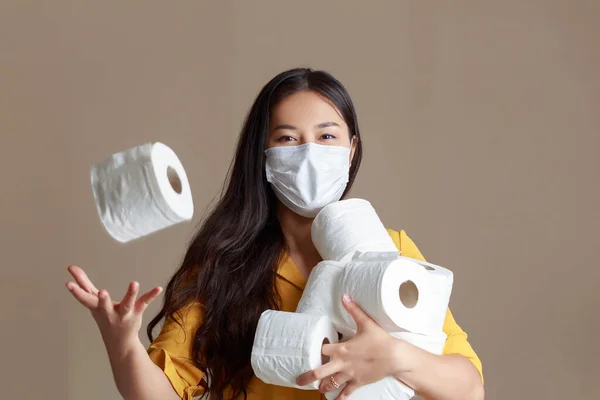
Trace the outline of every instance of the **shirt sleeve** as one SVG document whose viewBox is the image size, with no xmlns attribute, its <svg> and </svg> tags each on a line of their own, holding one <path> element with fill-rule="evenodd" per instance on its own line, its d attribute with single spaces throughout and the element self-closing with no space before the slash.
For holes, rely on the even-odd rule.
<svg viewBox="0 0 600 400">
<path fill-rule="evenodd" d="M 163 370 L 177 394 L 184 400 L 189 400 L 204 393 L 204 387 L 201 382 L 205 374 L 192 362 L 192 346 L 195 333 L 202 321 L 202 311 L 199 304 L 192 304 L 180 311 L 180 316 L 175 320 L 167 318 L 158 337 L 151 343 L 148 349 L 149 356 L 156 365 Z"/>
<path fill-rule="evenodd" d="M 446 342 L 444 347 L 443 354 L 458 354 L 463 356 L 471 361 L 479 373 L 483 382 L 482 364 L 479 358 L 468 341 L 468 335 L 456 322 L 449 308 L 448 308 L 444 324 L 443 329 L 447 336 Z M 388 230 L 395 243 L 403 256 L 423 261 L 426 261 L 422 254 L 410 237 L 403 230 L 399 232 Z"/>
</svg>

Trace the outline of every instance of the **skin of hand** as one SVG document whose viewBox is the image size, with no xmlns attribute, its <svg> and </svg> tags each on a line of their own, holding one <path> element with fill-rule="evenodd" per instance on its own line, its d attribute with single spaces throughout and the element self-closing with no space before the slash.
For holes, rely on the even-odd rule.
<svg viewBox="0 0 600 400">
<path fill-rule="evenodd" d="M 148 305 L 161 293 L 162 288 L 156 287 L 138 298 L 139 286 L 138 282 L 131 282 L 122 300 L 114 303 L 106 290 L 98 290 L 90 280 L 84 270 L 77 266 L 72 265 L 67 269 L 76 282 L 70 281 L 65 285 L 75 298 L 84 306 L 89 309 L 99 328 L 103 340 L 110 356 L 116 358 L 125 357 L 128 351 L 140 343 L 139 333 L 142 323 L 142 316 Z"/>
<path fill-rule="evenodd" d="M 319 388 L 320 392 L 325 393 L 335 389 L 328 378 L 333 375 L 336 381 L 340 386 L 347 384 L 336 400 L 348 398 L 354 391 L 360 387 L 380 380 L 388 376 L 395 376 L 399 367 L 398 362 L 399 357 L 395 352 L 397 340 L 384 330 L 355 303 L 346 294 L 342 299 L 345 307 L 357 324 L 357 332 L 355 337 L 343 343 L 322 345 L 322 353 L 330 358 L 329 362 L 316 369 L 302 374 L 297 380 L 297 384 L 301 386 L 307 385 L 317 380 L 322 380 Z"/>
</svg>

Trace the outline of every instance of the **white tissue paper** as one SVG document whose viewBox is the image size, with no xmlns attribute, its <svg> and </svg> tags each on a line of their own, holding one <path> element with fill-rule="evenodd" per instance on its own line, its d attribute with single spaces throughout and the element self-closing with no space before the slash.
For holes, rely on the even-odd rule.
<svg viewBox="0 0 600 400">
<path fill-rule="evenodd" d="M 402 332 L 406 331 L 423 334 L 436 334 L 442 330 L 451 289 L 451 287 L 440 285 L 435 276 L 414 260 L 409 258 L 400 257 L 394 260 L 352 261 L 345 266 L 340 283 L 339 292 L 348 295 L 387 332 Z M 344 309 L 340 298 L 337 306 L 342 312 L 347 325 L 352 331 L 356 332 L 356 325 L 350 314 Z"/>
<path fill-rule="evenodd" d="M 102 223 L 110 235 L 116 240 L 124 243 L 160 230 L 178 223 L 189 220 L 193 217 L 194 209 L 191 191 L 186 173 L 179 159 L 172 149 L 164 144 L 158 142 L 144 144 L 113 155 L 102 162 L 92 165 L 90 169 L 91 183 L 98 212 Z"/>
<path fill-rule="evenodd" d="M 308 390 L 318 389 L 320 381 L 301 387 L 295 384 L 297 377 L 304 373 L 319 367 L 328 361 L 327 357 L 322 356 L 321 352 L 323 344 L 338 342 L 337 333 L 333 325 L 328 317 L 279 311 L 267 310 L 262 313 L 257 326 L 251 357 L 251 364 L 256 376 L 265 383 Z"/>
<path fill-rule="evenodd" d="M 388 252 L 374 252 L 368 251 L 364 252 L 358 251 L 354 253 L 351 259 L 353 261 L 365 261 L 388 260 L 394 260 L 399 258 L 398 251 Z"/>
<path fill-rule="evenodd" d="M 348 199 L 329 204 L 319 212 L 312 223 L 311 231 L 312 241 L 323 260 L 349 261 L 356 251 L 383 252 L 392 252 L 398 255 L 399 253 L 392 239 L 369 201 L 361 199 Z"/>
<path fill-rule="evenodd" d="M 354 334 L 347 327 L 340 309 L 337 306 L 337 298 L 342 296 L 338 289 L 344 265 L 342 262 L 325 260 L 321 262 L 314 267 L 309 276 L 302 295 L 297 307 L 296 312 L 311 315 L 328 316 L 338 332 L 345 336 Z"/>
<path fill-rule="evenodd" d="M 452 291 L 454 276 L 452 271 L 437 265 L 423 261 L 405 257 L 399 257 L 397 258 L 415 262 L 422 266 L 429 274 L 434 287 L 433 294 L 436 297 L 434 301 L 438 306 L 430 310 L 432 320 L 441 321 L 445 321 Z"/>
</svg>

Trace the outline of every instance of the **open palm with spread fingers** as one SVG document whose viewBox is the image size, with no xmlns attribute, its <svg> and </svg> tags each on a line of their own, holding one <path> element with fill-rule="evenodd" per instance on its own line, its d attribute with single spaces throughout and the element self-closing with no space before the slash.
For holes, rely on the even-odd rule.
<svg viewBox="0 0 600 400">
<path fill-rule="evenodd" d="M 77 266 L 70 266 L 68 270 L 75 280 L 75 282 L 70 281 L 66 283 L 67 288 L 80 303 L 90 310 L 99 328 L 105 344 L 110 353 L 122 354 L 139 340 L 139 332 L 142 322 L 142 314 L 147 307 L 161 292 L 163 288 L 157 287 L 138 297 L 139 287 L 138 282 L 131 282 L 122 300 L 114 303 L 106 290 L 98 290 L 92 283 L 83 269 Z"/>
</svg>

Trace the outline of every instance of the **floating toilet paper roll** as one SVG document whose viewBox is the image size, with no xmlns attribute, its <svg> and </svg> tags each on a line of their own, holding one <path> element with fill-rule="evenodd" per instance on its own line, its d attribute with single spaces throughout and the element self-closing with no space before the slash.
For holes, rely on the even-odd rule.
<svg viewBox="0 0 600 400">
<path fill-rule="evenodd" d="M 369 201 L 361 199 L 349 199 L 332 203 L 323 208 L 317 215 L 312 224 L 311 232 L 312 240 L 321 257 L 325 260 L 348 261 L 356 251 L 395 252 L 396 256 L 399 252 L 389 234 Z"/>
<path fill-rule="evenodd" d="M 407 400 L 412 398 L 415 394 L 414 390 L 395 378 L 391 377 L 386 377 L 381 380 L 361 387 L 354 391 L 350 397 L 353 400 Z M 345 385 L 333 391 L 326 393 L 325 397 L 329 400 L 334 400 L 341 392 L 345 386 Z"/>
<path fill-rule="evenodd" d="M 297 308 L 295 312 L 319 316 L 324 315 L 329 317 L 338 332 L 345 336 L 354 334 L 347 326 L 340 310 L 337 306 L 338 297 L 340 297 L 339 288 L 339 283 L 343 269 L 344 263 L 336 261 L 331 261 L 325 260 L 316 265 L 310 274 Z"/>
<path fill-rule="evenodd" d="M 350 295 L 354 301 L 384 329 L 389 332 L 401 332 L 406 331 L 424 334 L 436 334 L 442 330 L 449 297 L 449 288 L 443 288 L 437 284 L 433 275 L 413 260 L 408 258 L 398 258 L 394 260 L 372 261 L 355 261 L 348 263 L 344 269 L 340 282 L 340 293 Z M 350 315 L 344 308 L 340 299 L 337 306 L 342 312 L 347 325 L 356 332 L 356 324 Z"/>
<path fill-rule="evenodd" d="M 301 387 L 295 384 L 297 377 L 304 373 L 319 367 L 329 360 L 321 354 L 323 344 L 338 342 L 336 330 L 328 317 L 268 310 L 263 312 L 259 320 L 255 336 L 251 357 L 251 364 L 256 376 L 265 383 L 308 390 L 318 389 L 320 381 Z"/>
<path fill-rule="evenodd" d="M 191 191 L 186 173 L 176 154 L 167 146 L 161 143 L 148 143 L 113 155 L 102 162 L 92 165 L 90 171 L 93 194 L 101 221 L 108 232 L 116 241 L 125 242 L 130 241 L 192 218 L 194 209 Z"/>
</svg>

